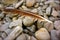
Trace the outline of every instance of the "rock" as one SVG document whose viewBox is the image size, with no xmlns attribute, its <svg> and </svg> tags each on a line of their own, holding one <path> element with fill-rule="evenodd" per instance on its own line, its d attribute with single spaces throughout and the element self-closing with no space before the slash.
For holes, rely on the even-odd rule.
<svg viewBox="0 0 60 40">
<path fill-rule="evenodd" d="M 27 6 L 22 6 L 22 9 L 27 11 L 31 11 L 32 10 L 26 7 Z"/>
<path fill-rule="evenodd" d="M 49 20 L 54 21 L 56 19 L 53 17 L 49 17 Z"/>
<path fill-rule="evenodd" d="M 58 20 L 54 22 L 54 27 L 58 30 L 60 30 L 60 20 Z"/>
<path fill-rule="evenodd" d="M 24 33 L 22 34 L 19 36 L 18 36 L 16 40 L 26 40 L 26 37 Z"/>
<path fill-rule="evenodd" d="M 38 5 L 42 6 L 45 4 L 41 3 Z"/>
<path fill-rule="evenodd" d="M 45 2 L 47 0 L 40 0 L 41 2 Z"/>
<path fill-rule="evenodd" d="M 0 39 L 1 40 L 3 40 L 1 36 Z"/>
<path fill-rule="evenodd" d="M 31 40 L 37 40 L 35 37 L 31 36 Z"/>
<path fill-rule="evenodd" d="M 0 18 L 3 18 L 4 17 L 4 13 L 2 13 L 4 12 L 0 13 Z"/>
<path fill-rule="evenodd" d="M 37 4 L 33 6 L 36 8 L 39 7 L 39 3 L 36 3 Z"/>
<path fill-rule="evenodd" d="M 26 6 L 29 7 L 33 6 L 35 4 L 36 0 L 26 0 Z"/>
<path fill-rule="evenodd" d="M 56 30 L 51 30 L 51 40 L 59 40 L 57 36 L 57 34 Z"/>
<path fill-rule="evenodd" d="M 37 14 L 38 12 L 38 10 L 37 9 L 33 9 L 30 11 Z"/>
<path fill-rule="evenodd" d="M 30 40 L 31 38 L 31 36 L 27 34 L 25 34 L 26 38 L 26 40 Z"/>
<path fill-rule="evenodd" d="M 6 38 L 7 36 L 7 35 L 4 31 L 1 36 L 3 37 L 1 38 Z"/>
<path fill-rule="evenodd" d="M 12 31 L 12 29 L 7 29 L 4 31 L 8 36 Z"/>
<path fill-rule="evenodd" d="M 24 1 L 25 0 L 23 0 L 19 1 L 19 2 L 15 4 L 14 8 L 19 8 L 17 7 L 21 6 Z"/>
<path fill-rule="evenodd" d="M 13 40 L 21 33 L 22 33 L 23 30 L 21 26 L 17 26 L 6 38 L 3 40 Z"/>
<path fill-rule="evenodd" d="M 4 8 L 3 7 L 2 3 L 1 5 L 0 3 L 0 9 Z"/>
<path fill-rule="evenodd" d="M 28 29 L 32 32 L 35 32 L 36 30 L 36 26 L 34 25 L 31 26 L 26 28 Z"/>
<path fill-rule="evenodd" d="M 35 32 L 35 35 L 38 40 L 50 40 L 50 36 L 48 32 L 45 28 L 43 28 L 39 29 L 39 30 Z"/>
<path fill-rule="evenodd" d="M 11 28 L 17 26 L 21 26 L 22 28 L 22 19 L 17 19 L 19 20 L 14 20 L 14 21 L 10 23 L 9 28 Z"/>
<path fill-rule="evenodd" d="M 52 31 L 54 27 L 53 24 L 53 23 L 46 22 L 45 24 L 44 22 L 44 26 L 50 33 L 51 29 Z"/>
<path fill-rule="evenodd" d="M 34 18 L 26 16 L 23 20 L 23 24 L 26 26 L 31 26 L 34 22 Z"/>
<path fill-rule="evenodd" d="M 0 31 L 4 31 L 4 30 L 8 29 L 10 23 L 6 23 L 4 24 L 0 27 Z"/>
<path fill-rule="evenodd" d="M 3 3 L 9 5 L 15 3 L 19 2 L 17 1 L 19 0 L 3 0 Z"/>
<path fill-rule="evenodd" d="M 50 15 L 52 9 L 50 5 L 49 7 L 47 7 L 46 11 L 46 15 Z"/>
<path fill-rule="evenodd" d="M 52 14 L 51 15 L 55 17 L 56 17 L 60 14 L 55 10 L 53 8 Z"/>
<path fill-rule="evenodd" d="M 39 29 L 43 27 L 43 21 L 42 23 L 39 19 L 37 22 L 37 28 Z"/>
</svg>

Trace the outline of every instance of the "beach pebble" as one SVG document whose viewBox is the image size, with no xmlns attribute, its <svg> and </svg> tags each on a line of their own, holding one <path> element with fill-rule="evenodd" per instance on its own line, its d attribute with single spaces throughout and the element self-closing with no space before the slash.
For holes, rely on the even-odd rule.
<svg viewBox="0 0 60 40">
<path fill-rule="evenodd" d="M 57 31 L 55 30 L 51 30 L 51 40 L 59 40 L 57 36 Z"/>
<path fill-rule="evenodd" d="M 37 9 L 33 9 L 30 11 L 37 14 L 38 12 L 38 10 Z"/>
<path fill-rule="evenodd" d="M 4 31 L 4 30 L 8 29 L 10 23 L 6 23 L 4 24 L 0 27 L 0 31 Z"/>
<path fill-rule="evenodd" d="M 24 33 L 22 33 L 22 34 L 18 36 L 16 40 L 26 40 L 26 37 Z"/>
<path fill-rule="evenodd" d="M 46 11 L 46 15 L 50 15 L 52 9 L 50 5 L 49 7 L 47 7 Z"/>
<path fill-rule="evenodd" d="M 53 28 L 53 23 L 46 22 L 45 24 L 44 22 L 44 26 L 50 33 L 51 29 L 52 31 L 54 27 Z"/>
<path fill-rule="evenodd" d="M 14 21 L 10 23 L 9 28 L 11 28 L 17 26 L 21 26 L 22 28 L 22 19 L 16 19 L 18 20 L 14 20 Z"/>
<path fill-rule="evenodd" d="M 34 25 L 31 26 L 26 28 L 28 29 L 32 32 L 35 32 L 36 30 L 36 26 Z"/>
<path fill-rule="evenodd" d="M 55 17 L 56 17 L 60 14 L 55 10 L 53 8 L 52 14 L 51 15 Z"/>
<path fill-rule="evenodd" d="M 45 28 L 42 28 L 37 31 L 35 33 L 36 38 L 40 40 L 50 40 L 50 36 L 48 32 Z"/>
<path fill-rule="evenodd" d="M 35 4 L 36 0 L 26 0 L 26 5 L 27 7 L 31 7 Z"/>
<path fill-rule="evenodd" d="M 31 26 L 34 22 L 34 18 L 26 16 L 23 20 L 23 24 L 26 26 Z"/>
<path fill-rule="evenodd" d="M 54 22 L 54 27 L 58 30 L 60 30 L 60 20 L 58 20 Z"/>
</svg>

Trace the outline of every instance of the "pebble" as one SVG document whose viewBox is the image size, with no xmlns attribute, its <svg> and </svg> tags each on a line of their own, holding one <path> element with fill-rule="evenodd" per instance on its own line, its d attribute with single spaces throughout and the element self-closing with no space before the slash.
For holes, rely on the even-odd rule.
<svg viewBox="0 0 60 40">
<path fill-rule="evenodd" d="M 6 38 L 7 36 L 7 35 L 4 31 L 1 36 L 3 37 L 1 38 Z"/>
<path fill-rule="evenodd" d="M 19 2 L 17 1 L 19 0 L 3 0 L 3 3 L 9 5 L 15 3 Z"/>
<path fill-rule="evenodd" d="M 26 0 L 26 5 L 27 7 L 31 7 L 35 4 L 36 0 Z"/>
<path fill-rule="evenodd" d="M 4 17 L 4 13 L 0 13 L 0 18 L 3 18 Z"/>
<path fill-rule="evenodd" d="M 48 32 L 45 28 L 43 28 L 39 29 L 39 30 L 35 32 L 35 35 L 38 40 L 50 40 L 50 36 Z"/>
<path fill-rule="evenodd" d="M 55 17 L 56 17 L 60 14 L 55 10 L 53 8 L 52 14 L 51 15 Z"/>
<path fill-rule="evenodd" d="M 33 6 L 36 8 L 39 7 L 39 3 L 37 3 Z"/>
<path fill-rule="evenodd" d="M 17 26 L 6 38 L 3 40 L 13 40 L 21 33 L 22 33 L 23 30 L 21 26 Z"/>
<path fill-rule="evenodd" d="M 7 29 L 4 31 L 8 36 L 12 31 L 12 29 Z"/>
<path fill-rule="evenodd" d="M 36 26 L 34 25 L 31 26 L 26 28 L 28 29 L 32 32 L 35 32 L 36 30 Z"/>
<path fill-rule="evenodd" d="M 56 30 L 51 30 L 51 40 L 59 40 L 57 36 L 57 34 Z"/>
<path fill-rule="evenodd" d="M 44 22 L 44 26 L 50 33 L 51 29 L 52 31 L 54 27 L 53 24 L 53 23 L 46 22 L 45 24 Z"/>
<path fill-rule="evenodd" d="M 3 40 L 1 36 L 0 39 L 1 40 Z"/>
<path fill-rule="evenodd" d="M 16 40 L 26 40 L 26 37 L 24 33 L 22 33 L 22 34 L 18 36 Z"/>
<path fill-rule="evenodd" d="M 54 27 L 58 30 L 60 30 L 60 20 L 58 20 L 54 22 Z"/>
<path fill-rule="evenodd" d="M 49 7 L 47 7 L 46 11 L 46 15 L 50 15 L 52 9 L 50 5 Z"/>
<path fill-rule="evenodd" d="M 16 19 L 18 20 L 14 20 L 14 21 L 10 23 L 9 28 L 11 28 L 17 26 L 21 26 L 22 28 L 22 19 Z"/>
<path fill-rule="evenodd" d="M 39 29 L 43 27 L 43 21 L 42 23 L 39 19 L 37 22 L 37 28 Z"/>
<path fill-rule="evenodd" d="M 22 9 L 27 11 L 31 11 L 32 10 L 26 7 L 27 6 L 22 6 Z"/>
<path fill-rule="evenodd" d="M 37 40 L 35 37 L 31 36 L 31 40 Z"/>
<path fill-rule="evenodd" d="M 37 14 L 38 12 L 38 10 L 37 9 L 33 9 L 30 11 Z"/>
<path fill-rule="evenodd" d="M 0 27 L 0 31 L 4 31 L 4 30 L 8 29 L 10 23 L 6 23 L 4 24 Z"/>
<path fill-rule="evenodd" d="M 23 20 L 23 23 L 24 25 L 29 27 L 30 26 L 34 23 L 34 18 L 26 16 Z"/>
</svg>

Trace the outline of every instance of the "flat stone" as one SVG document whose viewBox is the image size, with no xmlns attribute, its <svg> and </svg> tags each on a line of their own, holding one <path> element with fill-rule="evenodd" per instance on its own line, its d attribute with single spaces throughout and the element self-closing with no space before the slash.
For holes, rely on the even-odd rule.
<svg viewBox="0 0 60 40">
<path fill-rule="evenodd" d="M 50 36 L 48 32 L 45 28 L 42 28 L 37 31 L 35 33 L 36 38 L 40 40 L 50 40 Z"/>
</svg>

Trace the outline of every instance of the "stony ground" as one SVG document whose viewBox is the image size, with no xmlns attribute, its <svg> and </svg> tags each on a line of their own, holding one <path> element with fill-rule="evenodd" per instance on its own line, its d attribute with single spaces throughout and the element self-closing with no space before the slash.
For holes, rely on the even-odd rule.
<svg viewBox="0 0 60 40">
<path fill-rule="evenodd" d="M 7 14 L 0 10 L 0 40 L 60 40 L 60 0 L 0 0 L 0 9 L 4 8 L 2 7 L 7 7 L 12 9 L 16 9 L 28 11 L 35 13 L 53 22 L 52 24 L 48 22 L 43 22 L 34 18 L 31 17 L 18 15 L 19 14 L 7 13 Z"/>
</svg>

